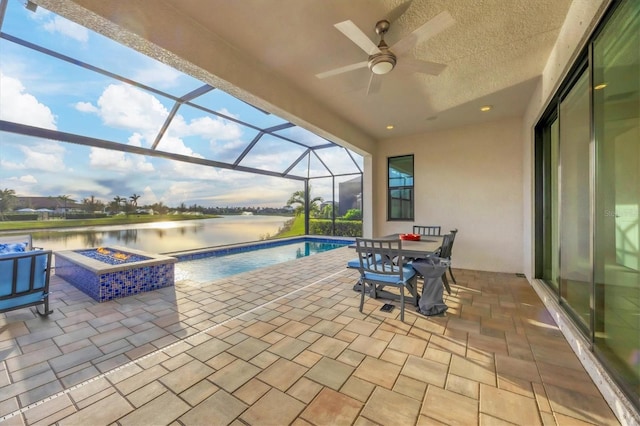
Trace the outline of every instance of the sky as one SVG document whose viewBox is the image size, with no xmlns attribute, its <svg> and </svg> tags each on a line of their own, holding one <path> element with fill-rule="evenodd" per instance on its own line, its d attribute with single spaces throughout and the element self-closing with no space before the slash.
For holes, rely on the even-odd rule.
<svg viewBox="0 0 640 426">
<path fill-rule="evenodd" d="M 181 205 L 282 207 L 293 192 L 303 189 L 303 182 L 194 164 L 0 132 L 0 189 L 13 189 L 18 196 L 67 196 L 79 202 L 92 196 L 107 203 L 117 196 L 129 198 L 133 194 L 139 195 L 138 206 L 161 202 L 168 206 Z M 24 47 L 3 38 L 0 42 L 0 119 L 149 149 L 174 105 L 173 99 Z M 124 77 L 172 96 L 182 96 L 202 86 L 202 82 L 39 7 L 35 13 L 25 9 L 23 0 L 9 0 L 1 30 L 5 33 Z M 223 115 L 219 116 L 188 105 L 181 106 L 157 147 L 161 151 L 232 163 L 262 129 L 286 123 L 283 119 L 255 108 L 215 89 L 195 99 L 194 103 Z M 278 137 L 265 134 L 239 165 L 282 173 L 305 151 L 305 147 L 289 143 Z M 353 152 L 350 158 L 344 149 L 336 147 L 318 151 L 321 161 L 313 157 L 300 163 L 290 172 L 297 175 L 326 176 L 325 163 L 336 174 L 357 173 L 362 166 L 362 158 Z M 282 136 L 297 140 L 307 146 L 325 144 L 325 140 L 296 126 L 277 132 Z M 332 182 L 330 178 L 311 180 L 312 195 L 331 200 Z M 337 177 L 336 182 L 352 179 L 357 176 Z"/>
</svg>

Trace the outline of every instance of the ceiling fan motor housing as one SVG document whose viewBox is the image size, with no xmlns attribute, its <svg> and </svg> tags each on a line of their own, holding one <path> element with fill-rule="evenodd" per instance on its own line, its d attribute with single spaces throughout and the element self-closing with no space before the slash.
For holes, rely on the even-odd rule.
<svg viewBox="0 0 640 426">
<path fill-rule="evenodd" d="M 389 49 L 387 44 L 385 43 L 384 38 L 385 33 L 389 30 L 390 24 L 387 20 L 382 20 L 377 22 L 375 29 L 376 33 L 381 37 L 380 42 L 378 45 L 380 52 L 369 56 L 368 65 L 369 68 L 373 73 L 382 75 L 391 71 L 396 66 L 396 56 Z"/>
<path fill-rule="evenodd" d="M 378 74 L 385 74 L 391 71 L 395 67 L 396 63 L 396 56 L 392 52 L 387 49 L 381 49 L 383 52 L 369 56 L 368 66 L 373 73 Z"/>
</svg>

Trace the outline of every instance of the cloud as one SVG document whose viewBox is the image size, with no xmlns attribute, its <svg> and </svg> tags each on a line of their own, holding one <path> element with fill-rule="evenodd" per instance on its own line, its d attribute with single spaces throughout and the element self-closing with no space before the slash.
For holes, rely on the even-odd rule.
<svg viewBox="0 0 640 426">
<path fill-rule="evenodd" d="M 19 181 L 24 183 L 35 184 L 38 182 L 37 180 L 34 176 L 30 175 L 26 175 L 18 178 Z"/>
<path fill-rule="evenodd" d="M 193 182 L 207 180 L 218 182 L 224 181 L 224 169 L 222 169 L 178 161 L 173 161 L 168 164 L 168 171 L 164 173 L 172 178 L 185 178 L 192 179 Z"/>
<path fill-rule="evenodd" d="M 232 140 L 240 138 L 242 135 L 242 131 L 238 124 L 223 119 L 219 117 L 214 118 L 208 116 L 194 119 L 189 124 L 189 130 L 191 134 L 198 135 L 206 139 L 215 140 Z"/>
<path fill-rule="evenodd" d="M 138 173 L 144 173 L 153 172 L 155 169 L 152 163 L 146 161 L 145 157 L 143 156 L 137 155 L 139 156 L 135 156 L 135 160 L 134 161 L 135 167 L 134 171 Z"/>
<path fill-rule="evenodd" d="M 84 102 L 76 104 L 77 109 L 97 114 L 106 125 L 131 131 L 132 135 L 129 139 L 129 143 L 135 146 L 148 147 L 152 146 L 159 131 L 168 116 L 169 112 L 156 96 L 134 87 L 122 84 L 111 84 L 104 90 L 97 102 L 97 107 L 90 103 Z M 158 150 L 199 158 L 204 158 L 203 154 L 195 151 L 185 144 L 184 137 L 198 137 L 209 141 L 212 148 L 221 141 L 237 141 L 235 145 L 246 145 L 246 142 L 238 141 L 242 136 L 242 128 L 237 124 L 219 117 L 204 116 L 195 118 L 188 122 L 181 114 L 176 114 L 158 146 Z"/>
<path fill-rule="evenodd" d="M 179 181 L 171 184 L 161 197 L 162 201 L 166 204 L 176 206 L 182 203 L 189 204 L 194 198 L 198 197 L 194 195 L 201 190 L 198 185 L 194 185 L 192 181 Z"/>
<path fill-rule="evenodd" d="M 230 191 L 220 194 L 211 195 L 210 193 L 200 199 L 199 203 L 216 206 L 255 206 L 278 207 L 284 206 L 286 202 L 293 192 L 302 189 L 297 182 L 274 178 L 268 179 L 264 179 L 260 186 L 256 186 L 255 181 L 251 186 L 236 188 Z"/>
<path fill-rule="evenodd" d="M 99 114 L 105 125 L 125 129 L 137 131 L 158 131 L 168 115 L 168 111 L 160 102 L 157 98 L 143 91 L 133 87 L 121 84 L 110 84 L 103 92 L 98 100 Z"/>
<path fill-rule="evenodd" d="M 125 152 L 98 148 L 91 148 L 89 156 L 89 162 L 91 167 L 99 169 L 107 170 L 111 172 L 124 173 L 137 172 L 146 173 L 154 171 L 154 167 L 152 163 L 146 161 L 146 157 L 139 155 L 129 155 Z"/>
<path fill-rule="evenodd" d="M 150 186 L 146 186 L 143 191 L 139 200 L 138 201 L 138 205 L 151 205 L 156 203 L 160 201 L 159 200 L 154 191 Z"/>
<path fill-rule="evenodd" d="M 128 130 L 133 132 L 129 140 L 129 145 L 144 147 L 151 147 L 169 112 L 155 96 L 134 87 L 122 84 L 112 84 L 105 89 L 97 102 L 98 107 L 94 112 L 100 116 L 105 125 Z M 172 125 L 173 129 L 169 129 L 165 134 L 158 149 L 169 152 L 202 158 L 202 155 L 196 153 L 185 145 L 183 140 L 179 137 L 180 133 L 188 133 L 188 126 L 184 125 L 184 119 L 179 115 L 173 118 Z M 176 127 L 182 131 L 176 132 Z"/>
<path fill-rule="evenodd" d="M 108 150 L 100 148 L 92 148 L 89 155 L 90 165 L 92 167 L 100 169 L 107 169 L 116 172 L 120 172 L 130 170 L 133 166 L 133 162 L 128 158 L 124 152 L 118 151 Z"/>
<path fill-rule="evenodd" d="M 60 16 L 55 15 L 51 15 L 49 20 L 43 23 L 43 28 L 47 31 L 54 34 L 60 34 L 82 43 L 87 43 L 89 36 L 89 31 L 85 28 Z"/>
<path fill-rule="evenodd" d="M 152 60 L 149 57 L 150 65 L 135 72 L 133 80 L 140 82 L 149 86 L 163 88 L 173 87 L 177 86 L 178 82 L 182 75 L 180 72 L 162 63 Z"/>
<path fill-rule="evenodd" d="M 77 102 L 75 105 L 76 110 L 80 111 L 81 112 L 93 113 L 97 113 L 99 109 L 92 104 L 88 102 Z"/>
<path fill-rule="evenodd" d="M 39 195 L 36 190 L 39 189 L 34 182 L 24 181 L 19 177 L 8 177 L 5 181 L 5 186 L 14 190 L 18 196 L 34 196 Z"/>
<path fill-rule="evenodd" d="M 4 158 L 0 158 L 0 168 L 6 171 L 7 170 L 17 170 L 24 169 L 25 167 L 23 163 L 8 161 Z"/>
<path fill-rule="evenodd" d="M 163 137 L 161 141 L 158 146 L 158 150 L 199 158 L 204 158 L 204 156 L 200 154 L 195 152 L 190 148 L 185 145 L 182 139 L 173 135 L 173 132 L 168 131 Z"/>
<path fill-rule="evenodd" d="M 28 146 L 24 145 L 19 147 L 24 156 L 23 164 L 26 169 L 54 172 L 65 172 L 65 165 L 64 160 L 66 151 L 60 142 L 43 141 L 38 143 L 33 146 Z"/>
<path fill-rule="evenodd" d="M 6 75 L 0 71 L 0 117 L 2 120 L 55 130 L 56 128 L 56 119 L 49 107 L 39 102 L 36 97 L 28 93 L 20 80 Z"/>
</svg>

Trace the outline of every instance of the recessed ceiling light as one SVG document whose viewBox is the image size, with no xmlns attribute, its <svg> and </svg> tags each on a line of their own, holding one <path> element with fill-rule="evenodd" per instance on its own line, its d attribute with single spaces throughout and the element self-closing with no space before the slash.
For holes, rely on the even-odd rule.
<svg viewBox="0 0 640 426">
<path fill-rule="evenodd" d="M 393 125 L 387 125 L 386 128 L 387 130 L 391 130 L 395 128 L 394 127 Z"/>
<path fill-rule="evenodd" d="M 608 86 L 607 85 L 606 83 L 602 83 L 597 85 L 593 88 L 596 90 L 600 90 L 603 89 Z"/>
<path fill-rule="evenodd" d="M 490 105 L 486 105 L 479 108 L 482 112 L 486 112 L 491 110 L 492 108 L 492 106 Z"/>
</svg>

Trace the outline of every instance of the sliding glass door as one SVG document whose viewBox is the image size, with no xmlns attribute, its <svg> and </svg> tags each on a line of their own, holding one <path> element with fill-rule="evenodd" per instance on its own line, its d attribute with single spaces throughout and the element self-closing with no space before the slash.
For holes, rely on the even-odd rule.
<svg viewBox="0 0 640 426">
<path fill-rule="evenodd" d="M 559 130 L 560 166 L 559 170 L 560 210 L 559 232 L 560 240 L 560 294 L 562 299 L 577 317 L 585 328 L 589 326 L 590 316 L 591 277 L 592 273 L 591 254 L 590 191 L 590 128 L 589 77 L 587 72 L 583 71 L 571 89 L 560 103 L 559 114 Z"/>
<path fill-rule="evenodd" d="M 636 0 L 623 5 L 595 41 L 593 48 L 594 89 L 593 94 L 595 139 L 597 148 L 595 230 L 595 345 L 627 386 L 640 395 L 640 226 L 639 222 L 640 194 L 640 7 Z"/>
<path fill-rule="evenodd" d="M 556 94 L 536 129 L 536 245 L 536 275 L 547 283 L 563 307 L 592 344 L 593 351 L 620 386 L 640 408 L 640 0 L 614 1 L 615 8 L 592 38 Z"/>
</svg>

